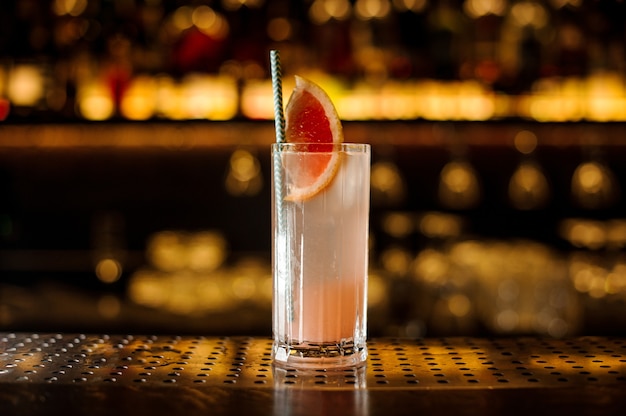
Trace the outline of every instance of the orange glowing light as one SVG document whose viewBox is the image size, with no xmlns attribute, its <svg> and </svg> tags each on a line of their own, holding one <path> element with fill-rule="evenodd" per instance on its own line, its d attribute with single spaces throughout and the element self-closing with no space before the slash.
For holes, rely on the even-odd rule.
<svg viewBox="0 0 626 416">
<path fill-rule="evenodd" d="M 106 120 L 112 117 L 115 111 L 115 106 L 110 92 L 105 85 L 94 81 L 95 82 L 86 83 L 80 86 L 78 90 L 78 110 L 85 119 L 97 121 Z"/>
<path fill-rule="evenodd" d="M 44 79 L 41 68 L 34 65 L 26 64 L 17 66 L 10 71 L 8 79 L 7 92 L 7 96 L 12 103 L 17 106 L 33 106 L 44 96 Z"/>
<path fill-rule="evenodd" d="M 149 77 L 143 76 L 134 79 L 122 99 L 120 107 L 120 111 L 125 118 L 132 120 L 146 120 L 152 117 L 155 112 L 156 97 L 155 96 L 155 83 L 153 79 Z"/>
</svg>

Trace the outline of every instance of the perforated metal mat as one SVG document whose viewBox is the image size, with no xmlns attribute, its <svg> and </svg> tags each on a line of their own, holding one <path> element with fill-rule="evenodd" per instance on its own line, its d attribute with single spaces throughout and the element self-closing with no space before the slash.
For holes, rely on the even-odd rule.
<svg viewBox="0 0 626 416">
<path fill-rule="evenodd" d="M 41 383 L 60 384 L 159 386 L 175 385 L 196 386 L 213 386 L 250 389 L 272 389 L 280 386 L 313 389 L 349 389 L 362 388 L 383 390 L 544 388 L 589 385 L 622 385 L 626 392 L 626 339 L 588 337 L 566 340 L 526 338 L 499 339 L 451 338 L 409 340 L 405 339 L 374 339 L 369 342 L 369 358 L 365 368 L 334 371 L 302 371 L 273 369 L 270 356 L 271 340 L 245 337 L 216 338 L 185 336 L 169 336 L 0 333 L 0 385 Z"/>
</svg>

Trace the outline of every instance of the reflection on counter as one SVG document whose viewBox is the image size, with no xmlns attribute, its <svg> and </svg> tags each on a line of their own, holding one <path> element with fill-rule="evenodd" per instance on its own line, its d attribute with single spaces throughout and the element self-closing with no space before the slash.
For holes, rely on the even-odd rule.
<svg viewBox="0 0 626 416">
<path fill-rule="evenodd" d="M 626 244 L 626 220 L 594 221 L 571 219 L 562 222 L 562 237 L 571 244 L 572 249 L 565 252 L 532 240 L 473 239 L 465 230 L 467 224 L 460 216 L 436 212 L 417 214 L 395 212 L 385 216 L 383 228 L 392 236 L 426 237 L 430 242 L 416 249 L 398 242 L 376 249 L 376 237 L 372 236 L 372 255 L 370 263 L 368 302 L 368 331 L 373 336 L 403 336 L 407 337 L 473 335 L 539 335 L 558 338 L 585 333 L 622 334 L 625 322 L 622 317 L 626 301 L 626 258 L 622 251 Z M 85 331 L 109 328 L 117 330 L 136 329 L 160 333 L 175 328 L 182 332 L 269 334 L 272 297 L 271 267 L 267 257 L 253 255 L 233 256 L 223 236 L 216 231 L 161 231 L 151 237 L 146 254 L 147 263 L 139 266 L 128 276 L 122 294 L 111 289 L 118 283 L 121 265 L 111 258 L 96 263 L 96 274 L 104 286 L 97 292 L 83 292 L 59 282 L 46 282 L 26 288 L 3 283 L 0 293 L 0 322 L 7 328 L 70 328 Z"/>
<path fill-rule="evenodd" d="M 422 214 L 392 213 L 384 218 L 383 229 L 396 237 L 417 232 L 431 239 L 432 243 L 414 252 L 400 245 L 392 245 L 372 256 L 369 280 L 369 308 L 370 332 L 377 335 L 418 337 L 428 335 L 455 335 L 470 334 L 521 335 L 534 334 L 558 338 L 579 334 L 599 307 L 620 309 L 626 300 L 626 259 L 616 251 L 626 246 L 626 220 L 612 220 L 606 223 L 573 219 L 562 221 L 562 237 L 576 248 L 568 255 L 543 244 L 529 240 L 505 241 L 468 238 L 464 231 L 465 223 L 459 216 L 436 212 Z M 147 250 L 148 264 L 133 272 L 127 287 L 128 300 L 143 307 L 185 319 L 208 320 L 226 316 L 236 320 L 239 312 L 246 309 L 270 316 L 272 295 L 271 267 L 266 259 L 250 256 L 229 264 L 225 238 L 215 231 L 190 232 L 164 231 L 151 236 Z M 617 253 L 609 259 L 597 251 L 604 248 Z"/>
</svg>

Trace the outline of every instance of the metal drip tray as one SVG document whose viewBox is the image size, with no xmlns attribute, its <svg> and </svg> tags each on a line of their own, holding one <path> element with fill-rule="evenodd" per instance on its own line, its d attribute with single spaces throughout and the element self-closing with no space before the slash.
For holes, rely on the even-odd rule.
<svg viewBox="0 0 626 416">
<path fill-rule="evenodd" d="M 191 391 L 201 392 L 203 398 L 221 397 L 221 407 L 243 404 L 238 398 L 242 393 L 253 394 L 255 405 L 261 409 L 282 409 L 295 391 L 300 404 L 306 397 L 303 392 L 348 392 L 354 404 L 354 392 L 366 392 L 367 404 L 359 403 L 359 408 L 372 406 L 371 400 L 383 407 L 400 393 L 405 400 L 421 392 L 429 392 L 444 401 L 447 394 L 452 403 L 477 392 L 512 391 L 537 392 L 571 392 L 579 400 L 593 398 L 590 391 L 603 391 L 604 403 L 624 402 L 622 391 L 626 392 L 626 340 L 617 338 L 587 337 L 565 340 L 526 338 L 487 339 L 475 338 L 399 339 L 376 339 L 369 341 L 369 360 L 364 368 L 333 371 L 307 371 L 275 369 L 270 358 L 271 340 L 263 338 L 121 335 L 47 334 L 24 334 L 0 333 L 0 392 L 0 408 L 8 403 L 16 407 L 41 405 L 42 410 L 80 393 L 86 394 L 97 404 L 112 396 L 136 400 L 147 392 L 158 391 L 160 396 L 189 395 Z M 160 402 L 151 395 L 153 404 Z M 90 401 L 81 400 L 81 407 Z M 384 392 L 386 398 L 377 402 Z"/>
</svg>

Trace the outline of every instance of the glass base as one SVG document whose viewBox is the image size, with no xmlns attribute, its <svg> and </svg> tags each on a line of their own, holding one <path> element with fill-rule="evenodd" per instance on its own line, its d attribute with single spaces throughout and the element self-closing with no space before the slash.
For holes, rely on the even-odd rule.
<svg viewBox="0 0 626 416">
<path fill-rule="evenodd" d="M 287 368 L 314 369 L 338 369 L 359 367 L 365 365 L 367 357 L 367 349 L 365 346 L 357 347 L 352 343 L 339 343 L 325 344 L 303 343 L 291 345 L 283 343 L 274 342 L 272 353 L 273 361 L 276 366 Z"/>
</svg>

